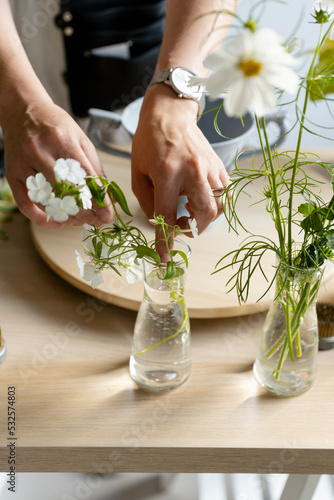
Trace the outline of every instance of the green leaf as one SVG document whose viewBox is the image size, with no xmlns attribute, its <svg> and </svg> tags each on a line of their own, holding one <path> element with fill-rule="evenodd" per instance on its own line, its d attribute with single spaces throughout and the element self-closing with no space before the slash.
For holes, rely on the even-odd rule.
<svg viewBox="0 0 334 500">
<path fill-rule="evenodd" d="M 317 211 L 314 211 L 314 212 L 303 220 L 300 225 L 301 225 L 302 229 L 307 233 L 311 231 L 312 230 L 317 233 L 317 232 L 321 232 L 323 229 L 323 225 L 322 220 Z"/>
<path fill-rule="evenodd" d="M 183 251 L 179 250 L 172 250 L 170 253 L 171 256 L 174 257 L 178 254 L 183 259 L 185 263 L 187 268 L 188 268 L 188 260 L 187 256 Z"/>
<path fill-rule="evenodd" d="M 99 185 L 97 183 L 94 178 L 87 178 L 87 185 L 89 188 L 95 201 L 96 201 L 97 205 L 101 207 L 105 207 L 106 205 L 104 200 L 106 192 L 105 188 L 103 188 Z"/>
<path fill-rule="evenodd" d="M 313 101 L 321 99 L 325 99 L 326 95 L 334 92 L 334 78 L 333 73 L 334 65 L 333 67 L 334 55 L 334 41 L 330 40 L 326 40 L 320 51 L 319 56 L 319 61 L 317 65 L 314 69 L 314 77 L 310 83 L 310 97 Z"/>
<path fill-rule="evenodd" d="M 319 212 L 321 216 L 324 220 L 330 221 L 334 220 L 334 210 L 332 210 L 327 208 L 323 208 L 319 210 Z"/>
<path fill-rule="evenodd" d="M 298 208 L 298 212 L 303 215 L 308 216 L 314 211 L 314 206 L 310 203 L 303 203 L 305 204 L 301 204 Z"/>
<path fill-rule="evenodd" d="M 126 215 L 132 216 L 131 212 L 130 211 L 124 194 L 118 185 L 113 181 L 112 181 L 108 184 L 108 188 L 110 192 L 115 199 L 118 203 Z"/>
<path fill-rule="evenodd" d="M 153 249 L 144 245 L 140 245 L 136 247 L 133 247 L 137 254 L 137 258 L 141 258 L 148 257 L 152 259 L 157 265 L 160 265 L 161 261 L 161 259 L 158 253 Z"/>
<path fill-rule="evenodd" d="M 174 261 L 168 261 L 167 264 L 166 273 L 164 277 L 166 280 L 170 279 L 175 275 L 175 271 L 176 265 Z"/>
</svg>

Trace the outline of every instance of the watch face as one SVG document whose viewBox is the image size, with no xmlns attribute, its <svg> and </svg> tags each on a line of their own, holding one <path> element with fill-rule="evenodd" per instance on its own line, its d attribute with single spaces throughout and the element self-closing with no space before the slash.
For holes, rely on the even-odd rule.
<svg viewBox="0 0 334 500">
<path fill-rule="evenodd" d="M 195 75 L 189 70 L 179 67 L 173 70 L 169 78 L 170 81 L 175 91 L 183 95 L 183 96 L 192 98 L 197 96 L 202 90 L 200 86 L 196 86 L 190 87 L 188 85 L 190 77 Z"/>
</svg>

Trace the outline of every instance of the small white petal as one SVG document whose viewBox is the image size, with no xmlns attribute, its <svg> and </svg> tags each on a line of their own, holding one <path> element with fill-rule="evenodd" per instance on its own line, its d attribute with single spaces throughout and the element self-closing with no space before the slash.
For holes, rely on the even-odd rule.
<svg viewBox="0 0 334 500">
<path fill-rule="evenodd" d="M 65 159 L 61 158 L 55 162 L 54 169 L 55 176 L 62 180 L 65 180 L 68 173 L 68 169 L 67 164 Z"/>
<path fill-rule="evenodd" d="M 26 187 L 31 190 L 36 188 L 35 176 L 31 175 L 26 180 Z"/>
<path fill-rule="evenodd" d="M 330 14 L 333 14 L 334 12 L 334 1 L 332 0 L 317 0 L 313 5 L 314 10 L 319 11 L 321 10 L 326 11 Z"/>
<path fill-rule="evenodd" d="M 75 197 L 70 196 L 66 196 L 61 200 L 62 202 L 62 206 L 65 211 L 70 215 L 76 215 L 79 211 L 79 207 L 78 207 L 74 198 Z"/>
<path fill-rule="evenodd" d="M 80 276 L 82 279 L 83 275 L 84 265 L 85 263 L 82 257 L 76 249 L 75 252 L 77 256 L 76 258 L 77 264 L 80 272 Z"/>
<path fill-rule="evenodd" d="M 99 272 L 94 275 L 94 276 L 91 283 L 92 288 L 94 288 L 94 289 L 98 286 L 104 282 L 104 281 L 103 277 L 102 272 Z"/>
<path fill-rule="evenodd" d="M 188 221 L 189 227 L 193 236 L 195 240 L 198 240 L 198 233 L 197 222 L 195 218 L 193 219 L 188 219 Z"/>
<path fill-rule="evenodd" d="M 87 281 L 91 281 L 94 277 L 96 272 L 94 264 L 85 262 L 87 263 L 84 264 L 83 272 L 81 277 L 85 280 Z"/>
<path fill-rule="evenodd" d="M 84 209 L 91 209 L 92 207 L 92 203 L 91 198 L 92 200 L 92 194 L 90 190 L 87 185 L 83 185 L 85 186 L 80 187 L 79 191 L 80 193 L 80 198 L 82 202 L 83 208 Z"/>
</svg>

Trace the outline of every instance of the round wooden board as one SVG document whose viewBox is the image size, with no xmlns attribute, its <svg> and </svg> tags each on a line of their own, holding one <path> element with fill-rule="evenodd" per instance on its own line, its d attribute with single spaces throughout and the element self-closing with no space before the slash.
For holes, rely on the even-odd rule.
<svg viewBox="0 0 334 500">
<path fill-rule="evenodd" d="M 257 301 L 266 288 L 266 284 L 260 272 L 252 277 L 252 285 L 247 303 L 239 305 L 235 291 L 227 293 L 226 283 L 234 272 L 230 269 L 212 275 L 217 261 L 224 255 L 239 246 L 246 234 L 241 232 L 239 236 L 229 231 L 223 216 L 220 222 L 209 228 L 202 234 L 197 242 L 186 237 L 192 248 L 186 291 L 186 301 L 191 318 L 209 318 L 232 317 L 267 310 L 273 297 L 273 289 L 258 302 Z M 60 231 L 42 228 L 32 223 L 31 228 L 32 238 L 38 252 L 53 271 L 78 289 L 103 301 L 132 310 L 138 310 L 142 299 L 143 291 L 143 283 L 131 285 L 111 271 L 104 272 L 104 283 L 96 289 L 92 289 L 89 283 L 80 279 L 76 261 L 75 250 L 81 251 L 81 228 L 65 226 Z M 149 238 L 154 237 L 153 228 L 146 220 L 131 190 L 130 169 L 130 160 L 99 153 L 100 158 L 108 178 L 116 181 L 125 193 L 135 222 Z M 255 186 L 250 198 L 244 197 L 239 206 L 240 217 L 248 229 L 255 233 L 264 234 L 263 227 L 267 237 L 275 238 L 274 228 L 262 204 L 256 204 L 251 207 L 257 197 Z M 274 274 L 274 256 L 269 252 L 263 259 L 263 270 L 270 279 Z M 324 187 L 322 195 L 328 200 L 331 195 L 331 189 L 328 181 Z M 324 180 L 329 180 L 325 173 L 320 173 Z M 328 266 L 326 274 L 333 270 L 333 266 Z M 251 162 L 245 158 L 244 162 Z"/>
</svg>

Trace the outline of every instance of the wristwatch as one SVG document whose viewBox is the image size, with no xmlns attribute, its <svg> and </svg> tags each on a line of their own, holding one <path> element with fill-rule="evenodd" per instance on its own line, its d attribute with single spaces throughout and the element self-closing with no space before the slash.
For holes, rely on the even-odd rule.
<svg viewBox="0 0 334 500">
<path fill-rule="evenodd" d="M 192 76 L 198 76 L 195 73 L 188 69 L 183 67 L 172 67 L 170 68 L 164 69 L 156 73 L 153 77 L 148 87 L 148 88 L 154 84 L 159 83 L 164 83 L 172 88 L 179 98 L 184 98 L 191 99 L 197 102 L 199 107 L 198 117 L 203 113 L 205 106 L 204 86 L 199 85 L 189 86 L 189 78 Z"/>
</svg>

